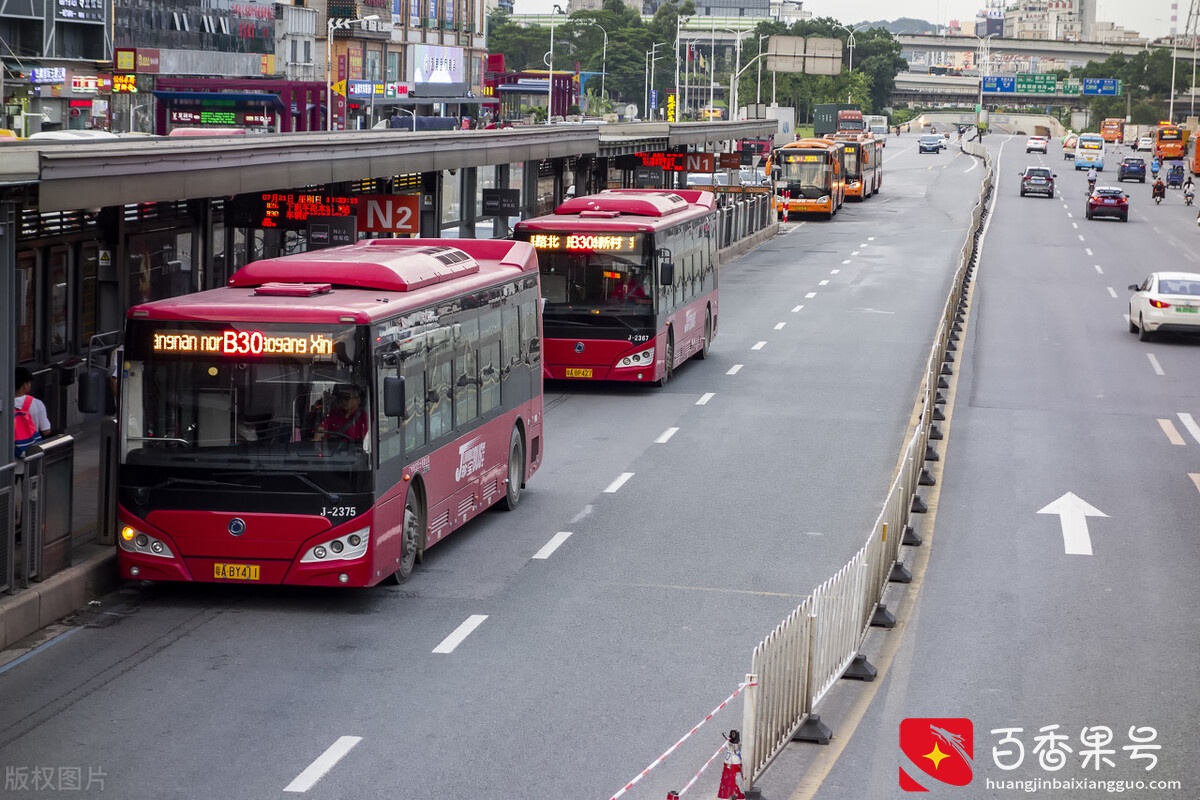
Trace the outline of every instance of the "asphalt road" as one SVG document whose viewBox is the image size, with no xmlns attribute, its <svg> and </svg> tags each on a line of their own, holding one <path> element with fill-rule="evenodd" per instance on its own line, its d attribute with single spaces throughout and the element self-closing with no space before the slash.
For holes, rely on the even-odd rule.
<svg viewBox="0 0 1200 800">
<path fill-rule="evenodd" d="M 510 797 L 610 797 L 732 692 L 748 670 L 753 646 L 862 545 L 886 492 L 983 171 L 978 161 L 955 151 L 918 156 L 914 136 L 888 140 L 883 193 L 861 205 L 847 205 L 833 221 L 792 224 L 771 242 L 722 269 L 719 329 L 709 360 L 687 362 L 666 388 L 548 386 L 546 458 L 514 514 L 490 513 L 430 551 L 423 567 L 404 587 L 340 592 L 219 586 L 129 586 L 56 643 L 0 673 L 0 764 L 17 769 L 77 767 L 111 798 L 161 798 L 386 797 L 488 800 Z M 687 781 L 721 742 L 719 730 L 740 726 L 740 703 L 683 746 L 627 796 L 661 798 Z M 693 791 L 712 795 L 716 768 Z M 58 796 L 56 792 L 19 789 L 12 797 Z"/>
<path fill-rule="evenodd" d="M 830 800 L 912 796 L 898 785 L 900 768 L 941 797 L 993 798 L 1040 796 L 1078 800 L 1111 796 L 1181 800 L 1200 797 L 1200 769 L 1196 754 L 1200 639 L 1192 571 L 1200 562 L 1196 518 L 1200 503 L 1200 432 L 1192 418 L 1200 412 L 1197 341 L 1169 336 L 1144 344 L 1127 331 L 1128 287 L 1159 268 L 1200 271 L 1195 213 L 1175 190 L 1161 207 L 1150 202 L 1150 187 L 1126 182 L 1132 204 L 1130 222 L 1084 219 L 1085 176 L 1073 172 L 1054 142 L 1047 157 L 1023 153 L 1023 137 L 989 137 L 988 146 L 999 164 L 996 202 L 978 268 L 942 455 L 943 472 L 926 525 L 928 568 L 894 598 L 896 606 L 918 592 L 916 605 L 893 632 L 872 634 L 868 649 L 879 658 L 880 677 L 873 685 L 842 683 L 833 699 L 835 740 L 828 748 L 790 744 L 763 797 Z M 901 750 L 900 723 L 909 718 L 966 718 L 973 724 L 973 778 L 964 789 L 946 785 L 921 770 L 940 756 Z M 1018 196 L 1017 175 L 1027 164 L 1056 168 L 1059 189 L 1054 199 Z M 1100 184 L 1116 184 L 1115 165 L 1112 153 Z M 1022 744 L 1001 744 L 1007 727 Z"/>
</svg>

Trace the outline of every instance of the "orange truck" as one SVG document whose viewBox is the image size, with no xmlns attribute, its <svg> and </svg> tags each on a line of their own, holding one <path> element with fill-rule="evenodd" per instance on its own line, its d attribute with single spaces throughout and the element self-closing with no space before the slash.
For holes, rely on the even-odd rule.
<svg viewBox="0 0 1200 800">
<path fill-rule="evenodd" d="M 1125 121 L 1123 118 L 1109 118 L 1102 121 L 1100 128 L 1100 134 L 1106 143 L 1123 143 L 1123 136 Z"/>
</svg>

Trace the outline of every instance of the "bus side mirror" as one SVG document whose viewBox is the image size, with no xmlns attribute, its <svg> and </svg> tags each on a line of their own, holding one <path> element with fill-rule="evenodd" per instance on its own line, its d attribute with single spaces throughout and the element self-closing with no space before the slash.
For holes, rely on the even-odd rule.
<svg viewBox="0 0 1200 800">
<path fill-rule="evenodd" d="M 391 417 L 400 417 L 404 416 L 405 396 L 404 378 L 399 376 L 389 376 L 383 378 L 383 389 L 384 415 Z"/>
<path fill-rule="evenodd" d="M 674 265 L 672 261 L 664 261 L 660 263 L 659 272 L 659 284 L 664 287 L 673 286 L 674 280 Z"/>
</svg>

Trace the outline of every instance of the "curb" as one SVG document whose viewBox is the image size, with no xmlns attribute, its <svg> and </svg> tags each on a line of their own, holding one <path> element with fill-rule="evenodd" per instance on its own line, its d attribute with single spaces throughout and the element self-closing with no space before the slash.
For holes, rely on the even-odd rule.
<svg viewBox="0 0 1200 800">
<path fill-rule="evenodd" d="M 87 545 L 74 550 L 72 566 L 13 595 L 0 597 L 0 649 L 8 648 L 27 636 L 86 606 L 89 601 L 113 591 L 120 583 L 116 567 L 116 548 L 109 546 Z"/>
</svg>

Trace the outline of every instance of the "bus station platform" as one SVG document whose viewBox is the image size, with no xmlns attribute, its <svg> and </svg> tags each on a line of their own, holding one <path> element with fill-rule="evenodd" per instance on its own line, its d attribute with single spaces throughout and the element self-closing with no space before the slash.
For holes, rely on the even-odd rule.
<svg viewBox="0 0 1200 800">
<path fill-rule="evenodd" d="M 88 420 L 76 429 L 67 431 L 74 439 L 74 452 L 71 554 L 70 565 L 41 581 L 35 581 L 27 588 L 17 588 L 14 594 L 0 594 L 0 650 L 18 649 L 9 656 L 39 645 L 41 637 L 32 636 L 85 607 L 89 602 L 114 590 L 119 585 L 115 547 L 97 545 L 100 480 L 100 422 L 98 418 Z"/>
</svg>

